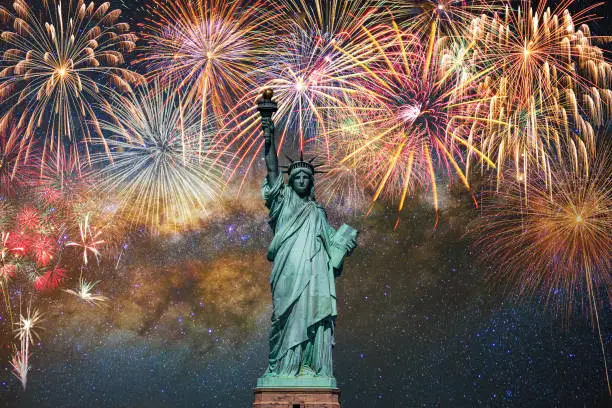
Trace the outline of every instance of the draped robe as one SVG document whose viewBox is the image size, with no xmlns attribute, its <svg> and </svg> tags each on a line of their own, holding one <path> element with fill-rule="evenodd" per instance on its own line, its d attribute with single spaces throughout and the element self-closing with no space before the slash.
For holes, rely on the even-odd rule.
<svg viewBox="0 0 612 408">
<path fill-rule="evenodd" d="M 269 210 L 269 223 L 275 234 L 267 254 L 268 259 L 274 263 L 270 279 L 273 301 L 272 325 L 270 335 L 269 365 L 266 376 L 310 375 L 332 376 L 331 352 L 333 341 L 334 320 L 337 315 L 336 296 L 334 278 L 339 271 L 332 268 L 329 264 L 330 257 L 328 252 L 335 230 L 329 226 L 325 212 L 315 201 L 301 199 L 290 186 L 283 183 L 283 176 L 279 175 L 271 185 L 265 178 L 261 193 Z"/>
</svg>

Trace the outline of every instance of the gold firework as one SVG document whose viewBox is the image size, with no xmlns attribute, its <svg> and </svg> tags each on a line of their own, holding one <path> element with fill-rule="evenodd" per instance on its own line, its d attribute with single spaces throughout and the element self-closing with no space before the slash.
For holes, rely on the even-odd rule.
<svg viewBox="0 0 612 408">
<path fill-rule="evenodd" d="M 32 138 L 39 129 L 43 134 L 43 162 L 50 153 L 55 153 L 59 156 L 58 164 L 64 160 L 64 150 L 69 144 L 69 152 L 79 158 L 83 153 L 89 161 L 92 133 L 102 138 L 94 108 L 98 105 L 107 105 L 106 97 L 116 92 L 110 85 L 120 90 L 129 91 L 132 84 L 139 81 L 139 76 L 131 71 L 120 67 L 124 62 L 123 52 L 129 52 L 135 48 L 136 36 L 129 32 L 129 25 L 118 21 L 121 10 L 111 10 L 109 2 L 103 3 L 97 7 L 91 2 L 69 0 L 63 1 L 49 0 L 43 1 L 45 11 L 42 15 L 23 0 L 14 0 L 13 11 L 0 5 L 0 20 L 12 22 L 12 31 L 2 31 L 1 38 L 9 47 L 2 55 L 0 75 L 0 97 L 4 98 L 0 120 L 0 126 L 5 127 L 12 117 L 18 117 L 18 127 L 24 129 L 24 138 Z"/>
<path fill-rule="evenodd" d="M 590 13 L 594 7 L 587 7 L 572 17 L 567 8 L 572 1 L 563 1 L 553 10 L 546 7 L 546 1 L 541 1 L 533 8 L 530 1 L 523 1 L 517 10 L 506 8 L 505 15 L 481 16 L 472 23 L 475 48 L 483 62 L 493 68 L 481 86 L 481 92 L 490 96 L 489 126 L 481 130 L 482 150 L 497 163 L 498 181 L 503 177 L 506 166 L 514 166 L 514 179 L 526 181 L 536 170 L 550 173 L 553 161 L 571 161 L 575 171 L 588 165 L 588 156 L 595 153 L 595 135 L 612 113 L 612 93 L 610 89 L 612 69 L 597 44 L 605 39 L 592 35 L 586 23 L 592 19 Z M 543 187 L 552 188 L 546 181 Z"/>
<path fill-rule="evenodd" d="M 571 165 L 556 164 L 548 174 L 541 172 L 525 181 L 515 181 L 504 183 L 497 194 L 491 191 L 483 206 L 483 215 L 475 229 L 476 237 L 474 245 L 480 255 L 481 264 L 487 266 L 492 277 L 513 287 L 521 294 L 531 295 L 544 292 L 547 296 L 548 301 L 556 300 L 558 306 L 565 305 L 569 311 L 586 298 L 591 319 L 597 327 L 605 363 L 605 349 L 599 325 L 598 296 L 606 293 L 610 302 L 610 291 L 612 287 L 612 181 L 609 176 L 612 170 L 610 155 L 600 153 L 588 173 L 583 169 L 577 172 Z M 610 392 L 610 384 L 606 365 L 605 373 Z"/>
</svg>

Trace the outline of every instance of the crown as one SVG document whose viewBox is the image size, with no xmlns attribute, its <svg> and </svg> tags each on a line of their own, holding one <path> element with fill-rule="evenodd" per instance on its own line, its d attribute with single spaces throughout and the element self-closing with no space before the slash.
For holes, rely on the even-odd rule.
<svg viewBox="0 0 612 408">
<path fill-rule="evenodd" d="M 285 154 L 285 157 L 289 160 L 290 164 L 287 166 L 279 166 L 284 168 L 286 173 L 290 175 L 293 171 L 298 170 L 304 170 L 308 171 L 312 175 L 319 173 L 323 173 L 325 172 L 316 170 L 316 168 L 322 166 L 322 164 L 312 164 L 317 157 L 313 157 L 307 161 L 304 160 L 302 151 L 300 151 L 300 160 L 294 160 Z"/>
</svg>

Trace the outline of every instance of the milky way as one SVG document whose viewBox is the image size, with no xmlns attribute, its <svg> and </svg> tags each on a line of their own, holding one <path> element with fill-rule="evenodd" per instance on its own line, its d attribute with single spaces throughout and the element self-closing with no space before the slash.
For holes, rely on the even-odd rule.
<svg viewBox="0 0 612 408">
<path fill-rule="evenodd" d="M 346 262 L 343 275 L 337 279 L 339 308 L 334 356 L 335 370 L 345 407 L 451 406 L 578 406 L 603 404 L 608 399 L 597 337 L 581 314 L 556 316 L 537 300 L 512 297 L 475 267 L 466 232 L 477 213 L 468 194 L 451 192 L 449 205 L 442 208 L 437 230 L 433 228 L 435 216 L 430 204 L 413 199 L 397 231 L 393 232 L 396 212 L 377 207 L 367 219 L 344 214 L 341 209 L 329 208 L 331 224 L 346 222 L 361 228 L 360 246 Z M 128 251 L 118 270 L 102 267 L 95 274 L 104 279 L 100 288 L 111 300 L 99 308 L 58 293 L 38 299 L 46 318 L 40 340 L 34 349 L 27 389 L 24 393 L 4 362 L 1 380 L 0 393 L 4 406 L 19 407 L 145 406 L 220 407 L 250 406 L 256 379 L 265 370 L 271 301 L 268 280 L 270 265 L 264 256 L 271 237 L 263 204 L 258 207 L 253 187 L 244 203 L 226 204 L 224 211 L 200 231 L 142 240 Z M 601 323 L 603 333 L 612 333 L 612 320 L 608 309 Z M 609 351 L 611 336 L 604 338 Z"/>
</svg>

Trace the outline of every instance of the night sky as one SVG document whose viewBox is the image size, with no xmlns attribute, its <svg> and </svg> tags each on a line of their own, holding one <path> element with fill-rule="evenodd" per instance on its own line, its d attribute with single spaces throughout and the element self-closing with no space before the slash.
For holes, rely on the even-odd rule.
<svg viewBox="0 0 612 408">
<path fill-rule="evenodd" d="M 377 205 L 367 218 L 331 205 L 327 211 L 333 227 L 346 223 L 360 229 L 358 247 L 345 262 L 343 274 L 336 280 L 339 306 L 334 354 L 335 373 L 341 393 L 341 402 L 345 408 L 400 407 L 546 406 L 579 407 L 610 406 L 599 339 L 585 311 L 577 308 L 571 314 L 546 306 L 544 296 L 520 297 L 488 274 L 477 262 L 470 232 L 478 213 L 468 192 L 457 186 L 440 185 L 440 208 L 438 225 L 429 195 L 411 198 L 395 232 L 396 209 Z M 250 407 L 256 380 L 266 369 L 271 308 L 268 278 L 272 265 L 264 258 L 272 235 L 266 219 L 267 212 L 258 194 L 263 176 L 263 160 L 250 178 L 241 198 L 223 203 L 209 222 L 198 231 L 154 238 L 135 237 L 116 271 L 113 264 L 90 267 L 88 277 L 103 280 L 98 289 L 111 299 L 101 306 L 88 305 L 62 292 L 38 297 L 37 303 L 46 316 L 40 338 L 33 350 L 26 392 L 10 371 L 6 338 L 10 335 L 4 314 L 0 329 L 4 351 L 0 353 L 0 405 L 7 407 Z M 612 315 L 608 301 L 600 302 L 600 323 L 608 360 L 612 364 Z M 127 11 L 133 25 L 136 13 Z"/>
<path fill-rule="evenodd" d="M 434 215 L 430 202 L 413 199 L 397 231 L 392 233 L 396 211 L 378 208 L 366 220 L 330 209 L 331 225 L 347 222 L 362 229 L 358 248 L 346 262 L 343 276 L 337 279 L 339 310 L 334 367 L 345 407 L 452 406 L 604 406 L 609 403 L 598 339 L 582 313 L 556 315 L 538 299 L 515 298 L 500 285 L 487 280 L 475 265 L 466 232 L 477 213 L 468 194 L 453 188 L 443 198 L 439 224 L 434 232 Z M 35 349 L 26 393 L 3 362 L 1 395 L 6 407 L 150 406 L 249 407 L 256 380 L 266 367 L 269 318 L 271 311 L 268 278 L 270 266 L 264 256 L 271 237 L 263 205 L 257 206 L 255 185 L 241 203 L 226 204 L 227 211 L 202 231 L 155 240 L 141 239 L 138 246 L 128 251 L 127 260 L 121 268 L 90 272 L 105 279 L 100 289 L 112 299 L 105 307 L 90 306 L 61 294 L 39 299 L 47 318 L 40 344 Z M 609 308 L 601 312 L 601 326 L 608 353 L 612 339 L 612 320 Z"/>
</svg>

